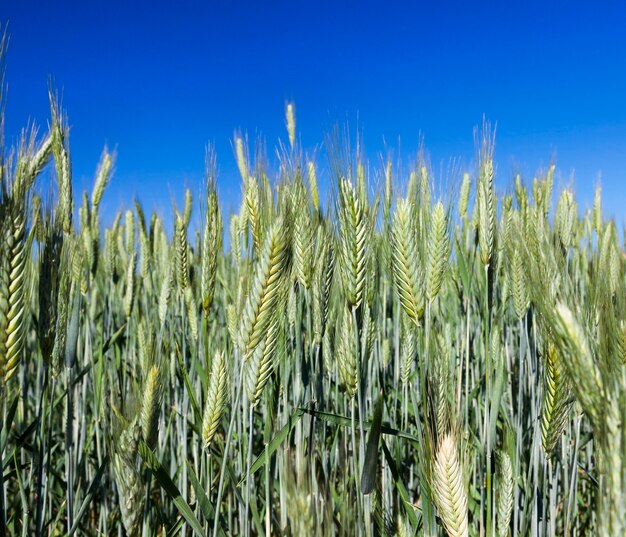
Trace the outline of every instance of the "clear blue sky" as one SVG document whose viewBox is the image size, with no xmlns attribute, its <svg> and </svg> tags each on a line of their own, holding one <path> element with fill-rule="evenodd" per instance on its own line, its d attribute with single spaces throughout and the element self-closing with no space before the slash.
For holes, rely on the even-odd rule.
<svg viewBox="0 0 626 537">
<path fill-rule="evenodd" d="M 205 145 L 212 141 L 217 149 L 221 174 L 219 188 L 228 208 L 237 205 L 240 188 L 231 145 L 234 130 L 264 135 L 271 157 L 277 138 L 285 139 L 284 106 L 288 99 L 296 102 L 298 128 L 304 147 L 311 150 L 335 123 L 348 121 L 363 130 L 366 150 L 374 158 L 386 145 L 397 149 L 399 137 L 403 156 L 413 157 L 421 134 L 435 172 L 448 169 L 452 157 L 464 168 L 471 167 L 474 155 L 473 128 L 481 123 L 483 115 L 497 124 L 496 150 L 499 186 L 510 187 L 514 171 L 520 169 L 527 180 L 554 157 L 559 170 L 558 185 L 569 184 L 573 174 L 581 205 L 588 204 L 600 174 L 607 212 L 624 220 L 626 201 L 626 9 L 624 2 L 563 2 L 434 3 L 435 7 L 417 7 L 418 2 L 369 4 L 364 2 L 163 2 L 41 2 L 5 0 L 0 8 L 0 20 L 9 22 L 7 137 L 11 142 L 29 118 L 44 126 L 48 119 L 47 82 L 53 76 L 71 120 L 71 145 L 76 189 L 89 188 L 103 144 L 118 148 L 117 173 L 103 203 L 111 211 L 131 202 L 131 194 L 138 193 L 147 207 L 169 212 L 173 196 L 180 198 L 185 184 L 196 190 L 202 175 Z"/>
</svg>

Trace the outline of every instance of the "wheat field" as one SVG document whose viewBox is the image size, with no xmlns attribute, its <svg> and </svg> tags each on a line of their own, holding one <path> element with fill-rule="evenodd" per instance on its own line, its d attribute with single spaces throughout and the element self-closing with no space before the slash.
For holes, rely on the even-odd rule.
<svg viewBox="0 0 626 537">
<path fill-rule="evenodd" d="M 0 535 L 170 536 L 174 535 L 377 536 L 626 535 L 626 260 L 617 225 L 604 217 L 599 187 L 591 210 L 582 211 L 571 188 L 556 189 L 554 165 L 534 178 L 515 177 L 502 192 L 496 192 L 493 134 L 486 123 L 477 135 L 477 164 L 444 193 L 421 153 L 411 167 L 386 158 L 372 164 L 346 141 L 328 145 L 329 165 L 311 159 L 299 145 L 294 104 L 286 105 L 286 143 L 278 146 L 279 166 L 273 173 L 242 134 L 232 141 L 243 190 L 240 211 L 226 216 L 218 195 L 217 156 L 207 150 L 206 180 L 201 192 L 186 191 L 184 204 L 167 217 L 145 213 L 140 201 L 129 200 L 107 229 L 100 224 L 100 204 L 114 175 L 115 154 L 104 149 L 90 192 L 73 193 L 67 116 L 51 90 L 49 130 L 26 130 L 17 146 L 1 148 L 0 235 L 0 448 L 3 480 L 0 489 Z M 328 199 L 321 199 L 318 181 L 324 176 L 331 186 Z"/>
</svg>

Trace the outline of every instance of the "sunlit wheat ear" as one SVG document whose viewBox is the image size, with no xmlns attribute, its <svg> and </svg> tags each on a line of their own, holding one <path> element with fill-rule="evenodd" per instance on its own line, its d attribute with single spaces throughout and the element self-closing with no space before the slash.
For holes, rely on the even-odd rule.
<svg viewBox="0 0 626 537">
<path fill-rule="evenodd" d="M 610 222 L 604 226 L 600 241 L 600 256 L 598 269 L 602 272 L 603 278 L 607 283 L 608 290 L 611 296 L 615 296 L 616 291 L 622 288 L 620 272 L 619 245 L 617 238 L 614 223 Z"/>
<path fill-rule="evenodd" d="M 436 404 L 435 408 L 436 412 L 436 424 L 437 436 L 441 437 L 449 431 L 451 426 L 451 408 L 449 394 L 449 385 L 450 373 L 449 369 L 451 350 L 449 342 L 444 334 L 438 333 L 437 338 L 438 355 L 434 366 L 434 382 L 436 389 Z"/>
<path fill-rule="evenodd" d="M 204 449 L 208 450 L 215 435 L 224 411 L 228 396 L 228 376 L 227 369 L 223 352 L 219 351 L 214 356 L 210 374 L 208 390 L 205 405 L 202 426 L 202 442 Z"/>
<path fill-rule="evenodd" d="M 51 130 L 52 140 L 52 151 L 56 168 L 58 188 L 58 198 L 56 211 L 62 228 L 65 233 L 70 233 L 72 226 L 73 207 L 72 184 L 71 170 L 69 150 L 67 141 L 68 133 L 67 121 L 60 109 L 56 98 L 51 92 L 49 96 L 50 101 L 52 121 Z"/>
<path fill-rule="evenodd" d="M 603 228 L 602 205 L 602 190 L 600 185 L 598 185 L 595 190 L 593 206 L 592 219 L 593 228 L 599 236 L 601 233 Z"/>
<path fill-rule="evenodd" d="M 92 206 L 95 212 L 97 211 L 101 202 L 102 197 L 111 177 L 113 165 L 115 159 L 115 155 L 110 153 L 105 146 L 101 156 L 97 171 L 92 193 Z"/>
<path fill-rule="evenodd" d="M 507 195 L 502 198 L 502 211 L 500 224 L 498 234 L 499 238 L 498 243 L 498 255 L 502 256 L 505 250 L 513 243 L 512 236 L 515 230 L 513 230 L 515 214 L 512 206 L 513 200 L 512 195 Z"/>
<path fill-rule="evenodd" d="M 239 217 L 236 214 L 231 217 L 229 228 L 229 234 L 231 250 L 232 261 L 235 267 L 239 267 L 241 264 L 241 238 Z"/>
<path fill-rule="evenodd" d="M 430 221 L 430 231 L 428 239 L 428 246 L 427 255 L 428 265 L 427 270 L 426 291 L 427 299 L 431 301 L 435 298 L 441 287 L 450 250 L 450 245 L 447 227 L 447 218 L 445 210 L 442 203 L 438 202 L 433 211 Z"/>
<path fill-rule="evenodd" d="M 497 460 L 499 464 L 498 480 L 497 485 L 497 523 L 498 537 L 507 537 L 509 534 L 509 527 L 514 504 L 514 481 L 512 464 L 509 456 L 505 451 L 500 451 Z"/>
<path fill-rule="evenodd" d="M 186 310 L 188 324 L 193 341 L 197 343 L 199 335 L 198 314 L 196 300 L 191 287 L 187 287 L 184 291 L 184 299 Z"/>
<path fill-rule="evenodd" d="M 310 161 L 307 164 L 307 176 L 311 201 L 316 212 L 319 212 L 319 196 L 317 176 L 316 170 L 314 162 Z"/>
<path fill-rule="evenodd" d="M 566 189 L 562 192 L 557 205 L 555 223 L 556 232 L 563 249 L 567 249 L 574 245 L 575 237 L 575 228 L 578 218 L 578 209 L 575 201 L 573 192 Z"/>
<path fill-rule="evenodd" d="M 189 250 L 187 234 L 187 227 L 183 215 L 177 213 L 175 223 L 175 235 L 174 239 L 175 243 L 176 263 L 176 277 L 179 287 L 182 291 L 189 286 L 189 263 L 188 258 L 189 254 Z"/>
<path fill-rule="evenodd" d="M 554 454 L 558 442 L 566 427 L 573 402 L 568 380 L 562 365 L 563 357 L 552 343 L 548 343 L 546 352 L 544 356 L 544 389 L 541 419 L 542 439 L 542 446 L 547 458 L 551 458 Z"/>
<path fill-rule="evenodd" d="M 408 385 L 413 370 L 413 366 L 417 352 L 417 333 L 414 324 L 407 320 L 402 322 L 402 339 L 400 355 L 401 363 L 401 380 L 403 385 Z"/>
<path fill-rule="evenodd" d="M 510 268 L 511 274 L 511 283 L 514 308 L 518 319 L 522 319 L 527 313 L 530 303 L 527 280 L 526 270 L 523 263 L 523 258 L 519 248 L 516 247 L 513 256 L 512 263 Z"/>
<path fill-rule="evenodd" d="M 357 329 L 355 325 L 354 318 L 349 309 L 345 306 L 343 315 L 337 332 L 338 336 L 336 340 L 336 352 L 338 360 L 338 365 L 339 375 L 341 383 L 349 397 L 354 397 L 357 391 L 359 376 L 357 365 L 357 361 L 355 341 Z"/>
<path fill-rule="evenodd" d="M 237 164 L 241 177 L 244 182 L 248 179 L 249 175 L 248 166 L 248 161 L 246 153 L 246 150 L 243 138 L 240 136 L 236 136 L 235 141 L 235 151 Z"/>
<path fill-rule="evenodd" d="M 295 142 L 296 126 L 295 109 L 295 105 L 292 103 L 288 103 L 286 106 L 286 125 L 290 144 L 293 149 Z"/>
<path fill-rule="evenodd" d="M 0 220 L 2 241 L 0 249 L 0 392 L 4 392 L 4 386 L 16 372 L 24 346 L 25 328 L 26 324 L 25 299 L 27 272 L 27 254 L 25 250 L 25 217 L 23 207 L 10 200 L 4 208 L 3 218 Z"/>
<path fill-rule="evenodd" d="M 437 510 L 449 537 L 457 537 L 468 536 L 468 516 L 467 497 L 462 470 L 459 460 L 458 450 L 455 438 L 451 432 L 440 439 L 431 473 L 432 487 L 435 503 Z"/>
<path fill-rule="evenodd" d="M 411 202 L 404 200 L 398 200 L 393 222 L 392 237 L 392 263 L 396 290 L 401 304 L 408 317 L 416 324 L 421 320 L 425 307 L 423 276 L 420 267 L 416 231 L 416 225 L 414 213 L 414 207 Z"/>
<path fill-rule="evenodd" d="M 118 254 L 116 244 L 117 239 L 115 228 L 105 229 L 104 234 L 104 262 L 106 274 L 116 283 L 119 277 Z"/>
<path fill-rule="evenodd" d="M 247 222 L 249 223 L 255 252 L 259 251 L 261 244 L 261 212 L 260 195 L 258 182 L 255 177 L 249 177 L 245 182 L 245 189 L 244 194 L 246 209 Z"/>
<path fill-rule="evenodd" d="M 153 359 L 153 337 L 147 326 L 147 321 L 143 319 L 137 323 L 137 352 L 139 367 L 144 372 L 151 370 Z"/>
<path fill-rule="evenodd" d="M 158 423 L 161 406 L 162 392 L 162 381 L 160 368 L 156 365 L 152 365 L 147 374 L 144 382 L 140 421 L 141 425 L 143 439 L 152 450 L 156 445 L 158 433 Z"/>
<path fill-rule="evenodd" d="M 315 231 L 309 211 L 307 200 L 298 207 L 295 218 L 293 237 L 293 265 L 297 280 L 300 286 L 305 289 L 309 289 L 311 285 L 311 281 L 313 266 L 313 252 Z"/>
<path fill-rule="evenodd" d="M 282 221 L 278 219 L 271 227 L 268 232 L 254 271 L 254 278 L 244 308 L 240 331 L 239 344 L 247 360 L 265 336 L 270 325 L 280 298 L 284 270 L 287 264 L 288 252 L 288 243 Z"/>
<path fill-rule="evenodd" d="M 496 224 L 496 204 L 495 193 L 493 183 L 494 172 L 493 167 L 493 161 L 490 155 L 484 155 L 480 165 L 480 175 L 477 187 L 477 214 L 480 257 L 483 265 L 489 265 L 493 255 L 494 251 Z"/>
<path fill-rule="evenodd" d="M 191 192 L 188 187 L 185 191 L 185 196 L 182 216 L 185 227 L 188 228 L 191 220 L 192 211 L 193 207 L 193 200 Z"/>
<path fill-rule="evenodd" d="M 459 193 L 458 210 L 459 216 L 462 218 L 466 218 L 468 210 L 469 203 L 469 199 L 471 184 L 471 179 L 469 173 L 465 172 L 463 175 L 463 177 Z"/>
<path fill-rule="evenodd" d="M 243 366 L 244 381 L 249 402 L 252 406 L 256 406 L 260 400 L 264 388 L 274 370 L 276 360 L 277 348 L 281 323 L 280 322 L 280 316 L 275 312 L 262 338 L 252 351 L 248 354 Z"/>
<path fill-rule="evenodd" d="M 556 345 L 563 354 L 563 367 L 572 381 L 571 386 L 584 411 L 595 428 L 600 429 L 603 422 L 602 412 L 605 406 L 605 385 L 597 364 L 594 360 L 585 332 L 569 308 L 564 303 L 559 303 L 556 307 L 553 327 Z"/>
<path fill-rule="evenodd" d="M 368 259 L 369 237 L 370 225 L 364 213 L 364 207 L 350 180 L 342 179 L 339 185 L 339 223 L 340 227 L 339 252 L 339 269 L 345 297 L 349 307 L 358 307 L 362 302 L 365 288 Z"/>
<path fill-rule="evenodd" d="M 127 210 L 125 214 L 124 233 L 124 250 L 129 254 L 135 250 L 136 243 L 135 222 L 134 214 L 131 210 Z"/>
<path fill-rule="evenodd" d="M 222 245 L 222 220 L 219 207 L 217 194 L 213 180 L 209 180 L 208 184 L 207 205 L 202 241 L 201 264 L 201 289 L 202 305 L 205 315 L 208 313 L 214 298 L 216 276 L 218 260 Z"/>
</svg>

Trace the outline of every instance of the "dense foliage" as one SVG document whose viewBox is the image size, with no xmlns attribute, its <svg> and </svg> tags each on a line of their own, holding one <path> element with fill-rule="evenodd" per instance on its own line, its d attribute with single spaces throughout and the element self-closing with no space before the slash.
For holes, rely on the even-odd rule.
<svg viewBox="0 0 626 537">
<path fill-rule="evenodd" d="M 476 169 L 459 180 L 458 195 L 435 199 L 429 170 L 422 158 L 403 176 L 388 159 L 378 171 L 348 146 L 329 147 L 332 195 L 326 207 L 319 200 L 316 163 L 303 154 L 297 142 L 294 106 L 286 106 L 288 145 L 280 146 L 280 170 L 271 176 L 260 157 L 251 161 L 246 140 L 237 135 L 234 144 L 243 186 L 241 209 L 224 224 L 216 189 L 216 161 L 208 152 L 206 189 L 196 201 L 188 190 L 183 208 L 175 209 L 171 234 L 160 215 L 145 215 L 139 201 L 102 230 L 99 207 L 114 167 L 114 155 L 104 150 L 91 195 L 73 196 L 67 121 L 52 95 L 50 131 L 41 137 L 27 131 L 19 147 L 3 150 L 0 208 L 0 447 L 3 481 L 0 491 L 0 534 L 17 535 L 367 535 L 626 535 L 626 283 L 626 262 L 615 224 L 603 218 L 599 189 L 592 210 L 581 215 L 570 188 L 553 194 L 554 166 L 527 184 L 516 176 L 513 195 L 495 193 L 492 139 L 486 126 L 479 141 Z M 57 183 L 53 199 L 38 197 L 34 184 L 43 170 Z"/>
</svg>

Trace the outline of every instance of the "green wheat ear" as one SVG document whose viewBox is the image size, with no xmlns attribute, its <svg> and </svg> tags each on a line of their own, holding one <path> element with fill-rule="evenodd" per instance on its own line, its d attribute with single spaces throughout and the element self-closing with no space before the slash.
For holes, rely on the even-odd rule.
<svg viewBox="0 0 626 537">
<path fill-rule="evenodd" d="M 395 212 L 392 231 L 393 255 L 393 270 L 396 289 L 400 302 L 407 316 L 416 324 L 421 320 L 425 309 L 425 296 L 422 271 L 420 267 L 416 233 L 416 224 L 414 215 L 415 209 L 413 204 L 405 200 L 399 200 Z"/>
<path fill-rule="evenodd" d="M 217 194 L 215 186 L 215 170 L 214 156 L 210 153 L 207 176 L 207 204 L 204 228 L 202 238 L 201 263 L 201 295 L 202 305 L 205 316 L 208 315 L 209 310 L 214 299 L 218 260 L 222 245 L 222 219 L 219 207 Z"/>
<path fill-rule="evenodd" d="M 359 377 L 355 344 L 356 332 L 356 328 L 353 315 L 348 307 L 344 307 L 344 312 L 339 324 L 338 329 L 339 338 L 336 342 L 337 347 L 336 352 L 338 359 L 338 366 L 340 381 L 346 392 L 350 398 L 354 397 L 357 392 Z"/>
<path fill-rule="evenodd" d="M 447 261 L 449 256 L 450 244 L 447 229 L 447 216 L 442 203 L 438 202 L 433 211 L 430 223 L 430 233 L 429 233 L 427 254 L 428 264 L 426 284 L 426 295 L 428 300 L 432 301 L 439 292 L 443 279 Z"/>
<path fill-rule="evenodd" d="M 283 279 L 283 272 L 287 265 L 288 251 L 288 242 L 282 220 L 278 219 L 272 226 L 268 232 L 261 254 L 257 262 L 254 279 L 244 309 L 239 338 L 239 343 L 245 354 L 245 360 L 249 359 L 264 338 L 271 324 L 280 298 Z"/>
<path fill-rule="evenodd" d="M 339 185 L 339 219 L 340 229 L 339 252 L 339 264 L 340 274 L 346 300 L 349 306 L 353 308 L 361 306 L 364 296 L 368 264 L 368 250 L 370 243 L 370 224 L 365 213 L 364 203 L 349 180 L 343 178 Z"/>
<path fill-rule="evenodd" d="M 514 503 L 514 483 L 513 470 L 510 457 L 505 451 L 499 451 L 497 459 L 499 465 L 497 489 L 497 528 L 499 537 L 507 537 L 509 534 L 509 529 Z"/>
<path fill-rule="evenodd" d="M 449 537 L 465 537 L 469 536 L 468 527 L 468 512 L 467 495 L 464 482 L 462 469 L 459 459 L 457 443 L 452 433 L 448 433 L 440 439 L 431 473 L 432 487 L 436 507 Z"/>
<path fill-rule="evenodd" d="M 515 311 L 518 319 L 523 319 L 527 312 L 530 304 L 528 289 L 527 278 L 523 261 L 522 255 L 518 247 L 514 252 L 510 270 L 513 302 Z"/>
<path fill-rule="evenodd" d="M 215 435 L 224 411 L 228 396 L 228 382 L 227 369 L 223 352 L 217 352 L 214 357 L 211 369 L 202 425 L 202 442 L 204 449 L 208 450 Z"/>
<path fill-rule="evenodd" d="M 158 422 L 161 405 L 162 391 L 162 382 L 160 369 L 157 365 L 153 365 L 148 372 L 144 384 L 143 396 L 140 419 L 142 432 L 142 436 L 147 445 L 153 450 L 156 445 L 158 430 Z"/>
<path fill-rule="evenodd" d="M 544 359 L 544 391 L 541 418 L 542 446 L 547 458 L 553 457 L 558 442 L 566 427 L 573 402 L 568 380 L 562 365 L 563 357 L 552 343 L 548 343 Z"/>
<path fill-rule="evenodd" d="M 114 451 L 112 459 L 113 475 L 118 489 L 120 513 L 125 530 L 129 536 L 136 537 L 139 533 L 143 509 L 143 497 L 145 493 L 138 464 L 138 444 L 141 433 L 141 428 L 136 417 L 131 423 L 126 425 L 121 433 L 114 443 Z"/>
<path fill-rule="evenodd" d="M 9 200 L 3 207 L 0 221 L 2 241 L 0 249 L 0 391 L 4 393 L 4 387 L 16 372 L 24 346 L 26 316 L 25 309 L 26 305 L 25 299 L 27 272 L 27 258 L 25 240 L 25 216 L 23 208 L 13 200 Z"/>
<path fill-rule="evenodd" d="M 293 264 L 295 275 L 300 286 L 305 289 L 310 289 L 314 260 L 314 234 L 315 230 L 309 209 L 308 200 L 306 197 L 305 188 L 302 182 L 298 181 L 294 189 L 294 204 L 293 211 L 296 215 L 295 218 L 293 234 Z"/>
<path fill-rule="evenodd" d="M 260 400 L 263 391 L 275 367 L 280 334 L 281 325 L 278 314 L 274 313 L 273 317 L 262 339 L 248 356 L 248 359 L 244 362 L 243 367 L 244 382 L 249 402 L 252 406 L 256 406 Z"/>
</svg>

